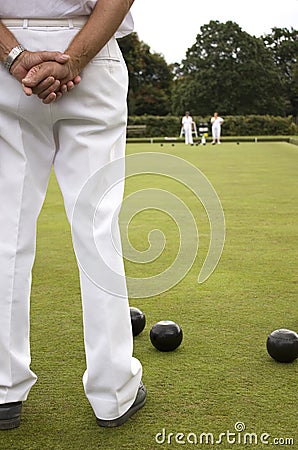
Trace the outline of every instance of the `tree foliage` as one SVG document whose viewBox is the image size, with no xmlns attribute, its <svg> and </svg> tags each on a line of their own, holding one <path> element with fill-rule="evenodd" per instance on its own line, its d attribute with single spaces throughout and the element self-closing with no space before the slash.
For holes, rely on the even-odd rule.
<svg viewBox="0 0 298 450">
<path fill-rule="evenodd" d="M 150 52 L 150 47 L 139 39 L 137 33 L 133 33 L 118 41 L 127 64 L 130 80 L 130 85 L 128 98 L 129 112 L 132 115 L 150 114 L 155 115 L 167 115 L 171 109 L 171 96 L 172 80 L 173 76 L 170 68 L 163 57 L 159 54 Z"/>
<path fill-rule="evenodd" d="M 298 54 L 298 36 L 297 31 L 293 29 L 289 30 L 285 28 L 276 28 L 275 26 L 270 34 L 266 35 L 263 39 L 266 46 L 270 51 L 275 64 L 278 70 L 283 90 L 283 94 L 286 102 L 287 102 L 287 108 L 286 113 L 296 116 L 298 107 L 298 60 L 297 62 Z"/>
<path fill-rule="evenodd" d="M 211 21 L 201 27 L 194 44 L 187 50 L 185 59 L 180 63 L 168 65 L 162 55 L 152 52 L 147 44 L 139 40 L 136 32 L 118 40 L 127 64 L 130 77 L 130 86 L 128 100 L 130 115 L 165 115 L 172 114 L 181 116 L 187 109 L 194 115 L 208 116 L 217 110 L 223 115 L 269 114 L 278 116 L 297 115 L 298 95 L 298 46 L 297 31 L 277 28 L 273 28 L 271 34 L 258 38 L 242 30 L 236 23 L 230 21 L 223 23 Z"/>
<path fill-rule="evenodd" d="M 204 115 L 217 110 L 222 114 L 264 114 L 268 113 L 283 114 L 284 110 L 284 100 L 282 94 L 282 88 L 276 67 L 270 53 L 262 40 L 250 35 L 242 30 L 236 23 L 229 21 L 223 24 L 217 21 L 211 21 L 206 25 L 202 26 L 195 43 L 186 53 L 186 57 L 176 74 L 177 78 L 173 92 L 173 111 L 181 115 L 186 108 Z"/>
</svg>

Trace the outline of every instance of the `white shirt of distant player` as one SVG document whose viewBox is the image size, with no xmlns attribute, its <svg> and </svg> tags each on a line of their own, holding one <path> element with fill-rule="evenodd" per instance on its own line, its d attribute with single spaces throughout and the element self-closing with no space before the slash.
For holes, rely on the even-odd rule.
<svg viewBox="0 0 298 450">
<path fill-rule="evenodd" d="M 212 127 L 216 128 L 220 128 L 220 127 L 224 120 L 222 119 L 224 118 L 222 118 L 218 116 L 219 117 L 212 117 L 211 120 Z"/>
<path fill-rule="evenodd" d="M 30 19 L 31 18 L 74 18 L 80 16 L 89 16 L 94 8 L 98 0 L 34 0 L 18 1 L 0 0 L 0 18 Z M 120 26 L 115 36 L 118 38 L 122 37 L 133 31 L 133 21 L 131 13 L 129 12 Z"/>
<path fill-rule="evenodd" d="M 184 116 L 182 120 L 182 123 L 184 127 L 184 129 L 191 129 L 192 127 L 193 120 L 191 116 Z"/>
</svg>

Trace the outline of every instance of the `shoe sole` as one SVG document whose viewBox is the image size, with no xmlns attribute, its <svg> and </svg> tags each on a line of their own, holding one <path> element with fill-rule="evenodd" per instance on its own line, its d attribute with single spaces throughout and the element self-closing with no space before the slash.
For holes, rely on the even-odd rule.
<svg viewBox="0 0 298 450">
<path fill-rule="evenodd" d="M 137 404 L 133 406 L 124 414 L 120 417 L 116 419 L 108 420 L 104 420 L 96 418 L 97 424 L 102 427 L 106 427 L 110 428 L 117 427 L 122 425 L 133 415 L 146 404 L 146 390 L 144 399 Z"/>
<path fill-rule="evenodd" d="M 1 404 L 0 407 L 0 430 L 7 430 L 11 429 L 16 428 L 20 425 L 21 417 L 22 406 L 22 402 L 14 402 L 12 403 Z"/>
<path fill-rule="evenodd" d="M 20 424 L 20 417 L 16 417 L 18 418 L 8 419 L 4 419 L 0 420 L 0 430 L 7 430 L 17 428 Z"/>
</svg>

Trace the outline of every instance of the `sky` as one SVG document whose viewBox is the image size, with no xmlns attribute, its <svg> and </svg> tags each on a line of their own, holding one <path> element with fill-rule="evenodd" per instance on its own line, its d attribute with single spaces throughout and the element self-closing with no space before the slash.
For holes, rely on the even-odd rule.
<svg viewBox="0 0 298 450">
<path fill-rule="evenodd" d="M 135 0 L 131 10 L 133 14 L 135 25 L 135 29 L 140 39 L 150 46 L 152 52 L 162 53 L 168 64 L 181 61 L 185 57 L 187 49 L 193 45 L 202 25 L 208 24 L 210 20 L 217 20 L 224 23 L 229 20 L 237 23 L 243 30 L 257 37 L 270 33 L 273 27 L 298 29 L 298 0 L 209 0 Z"/>
</svg>

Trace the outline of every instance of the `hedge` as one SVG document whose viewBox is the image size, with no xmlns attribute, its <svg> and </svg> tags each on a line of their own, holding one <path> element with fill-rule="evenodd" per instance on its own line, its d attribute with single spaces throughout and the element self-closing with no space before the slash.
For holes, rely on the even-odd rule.
<svg viewBox="0 0 298 450">
<path fill-rule="evenodd" d="M 266 115 L 249 115 L 245 116 L 227 116 L 223 117 L 225 121 L 222 127 L 222 136 L 277 136 L 275 135 L 286 136 L 298 134 L 298 126 L 296 125 L 292 116 L 286 117 L 281 117 Z M 129 116 L 128 125 L 146 125 L 146 130 L 141 134 L 145 137 L 159 137 L 163 136 L 172 137 L 178 137 L 180 134 L 182 118 L 174 116 L 156 116 L 144 115 L 142 116 Z M 209 134 L 211 134 L 210 117 L 205 117 L 193 116 L 198 130 L 200 122 L 207 122 L 209 127 Z M 135 137 L 135 133 L 128 130 L 128 137 Z"/>
</svg>

